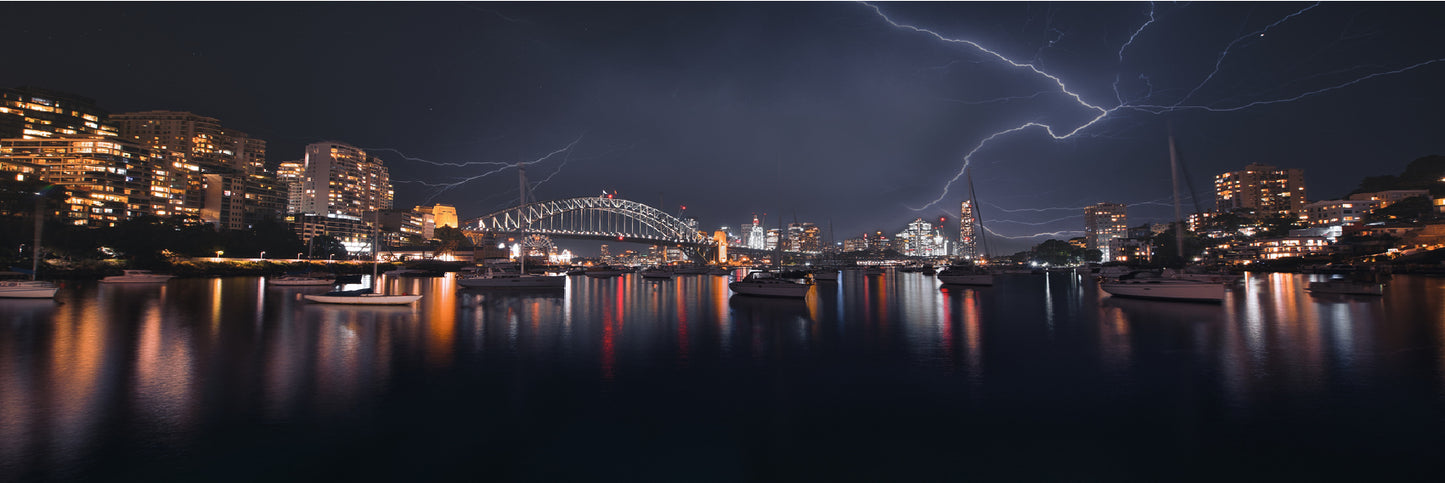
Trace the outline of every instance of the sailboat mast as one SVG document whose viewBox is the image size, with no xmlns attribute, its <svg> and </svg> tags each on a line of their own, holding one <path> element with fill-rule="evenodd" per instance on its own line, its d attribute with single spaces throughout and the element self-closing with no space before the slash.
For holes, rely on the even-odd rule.
<svg viewBox="0 0 1445 483">
<path fill-rule="evenodd" d="M 989 259 L 989 249 L 986 234 L 983 228 L 981 216 L 981 208 L 977 201 L 971 174 L 971 168 L 966 168 L 967 181 L 969 186 L 970 194 L 970 200 L 972 204 L 972 208 L 971 213 L 972 219 L 967 221 L 978 228 L 978 239 L 982 242 L 983 248 L 983 260 Z"/>
<path fill-rule="evenodd" d="M 1182 263 L 1184 255 L 1183 242 L 1184 231 L 1182 224 L 1182 214 L 1179 196 L 1179 172 L 1177 151 L 1173 134 L 1171 129 L 1169 141 L 1171 168 L 1171 174 L 1173 189 L 1174 210 L 1175 214 L 1175 227 L 1176 249 Z"/>
<path fill-rule="evenodd" d="M 35 218 L 35 231 L 34 242 L 32 246 L 32 265 L 31 280 L 33 281 L 37 279 L 40 256 L 41 241 L 41 237 L 43 225 L 43 197 L 37 197 L 36 201 Z"/>
<path fill-rule="evenodd" d="M 373 261 L 373 272 L 371 280 L 372 289 L 372 293 L 385 293 L 384 287 L 381 292 L 377 292 L 378 280 L 379 248 L 379 210 L 374 210 L 373 230 L 372 237 Z"/>
<path fill-rule="evenodd" d="M 522 219 L 523 207 L 526 203 L 527 188 L 526 184 L 525 169 L 519 165 L 519 204 L 517 208 L 518 238 L 519 266 L 519 275 L 526 275 L 525 262 L 527 251 L 525 244 L 525 232 Z"/>
</svg>

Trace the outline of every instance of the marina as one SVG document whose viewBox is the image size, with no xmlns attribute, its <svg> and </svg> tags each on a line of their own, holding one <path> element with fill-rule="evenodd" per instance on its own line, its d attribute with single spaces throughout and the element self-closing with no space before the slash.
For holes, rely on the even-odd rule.
<svg viewBox="0 0 1445 483">
<path fill-rule="evenodd" d="M 668 283 L 644 282 L 636 272 L 605 278 L 569 277 L 565 291 L 476 291 L 458 286 L 456 277 L 382 277 L 381 291 L 422 296 L 415 304 L 370 307 L 307 303 L 302 297 L 326 291 L 320 287 L 269 287 L 261 277 L 183 278 L 152 286 L 65 281 L 55 300 L 0 300 L 0 480 L 86 480 L 123 470 L 135 478 L 176 480 L 261 479 L 316 471 L 351 478 L 402 472 L 422 478 L 460 478 L 478 464 L 520 479 L 583 479 L 597 472 L 639 472 L 649 480 L 696 470 L 730 481 L 757 471 L 781 477 L 851 478 L 875 469 L 867 455 L 887 455 L 890 469 L 915 479 L 954 474 L 959 464 L 983 478 L 1054 479 L 1081 465 L 1099 475 L 1131 480 L 1142 472 L 1191 478 L 1227 477 L 1248 468 L 1324 477 L 1415 476 L 1440 448 L 1442 325 L 1442 278 L 1396 275 L 1380 297 L 1314 296 L 1306 288 L 1329 275 L 1249 274 L 1217 304 L 1198 304 L 1115 297 L 1100 291 L 1094 278 L 1068 273 L 998 275 L 993 286 L 946 285 L 918 272 L 869 276 L 860 270 L 843 270 L 837 283 L 815 285 L 804 298 L 741 297 L 728 289 L 729 277 L 681 274 Z M 1051 465 L 1031 465 L 1019 445 L 1054 449 Z M 1126 468 L 1110 464 L 1121 451 L 1136 461 Z M 1315 457 L 1325 450 L 1357 455 L 1339 460 Z"/>
</svg>

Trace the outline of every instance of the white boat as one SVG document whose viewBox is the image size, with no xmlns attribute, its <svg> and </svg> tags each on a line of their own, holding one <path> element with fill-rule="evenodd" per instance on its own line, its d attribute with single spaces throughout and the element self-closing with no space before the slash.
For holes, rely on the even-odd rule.
<svg viewBox="0 0 1445 483">
<path fill-rule="evenodd" d="M 283 286 L 327 286 L 335 284 L 335 279 L 301 275 L 288 275 L 280 277 L 267 279 L 268 285 Z"/>
<path fill-rule="evenodd" d="M 422 298 L 420 294 L 409 294 L 393 295 L 370 293 L 370 288 L 357 291 L 335 292 L 319 295 L 303 295 L 305 299 L 312 302 L 334 304 L 357 305 L 401 305 L 410 304 Z"/>
<path fill-rule="evenodd" d="M 123 274 L 104 277 L 99 281 L 103 283 L 162 283 L 174 277 L 172 275 L 154 273 L 148 270 L 123 270 Z"/>
<path fill-rule="evenodd" d="M 457 280 L 458 285 L 469 288 L 551 288 L 560 289 L 566 286 L 567 276 L 538 275 L 534 274 L 522 274 L 498 271 L 488 268 L 484 273 L 462 277 Z"/>
<path fill-rule="evenodd" d="M 982 268 L 972 265 L 968 265 L 954 264 L 937 273 L 936 278 L 941 282 L 945 284 L 991 286 L 995 283 L 993 274 Z"/>
<path fill-rule="evenodd" d="M 378 280 L 378 263 L 377 256 L 378 248 L 373 248 L 373 270 L 370 280 L 373 286 L 372 288 L 350 291 L 336 291 L 318 295 L 307 294 L 302 296 L 305 300 L 318 303 L 354 305 L 403 305 L 415 302 L 423 297 L 419 294 L 411 294 L 389 295 L 384 293 L 374 293 Z M 372 240 L 379 240 L 379 211 L 373 222 L 373 229 Z"/>
<path fill-rule="evenodd" d="M 780 278 L 770 272 L 754 272 L 749 274 L 742 280 L 731 282 L 728 287 L 737 294 L 746 295 L 780 297 L 805 297 L 812 286 L 811 284 Z"/>
<path fill-rule="evenodd" d="M 665 268 L 657 267 L 642 270 L 639 274 L 642 278 L 659 279 L 672 279 L 676 277 L 676 272 Z"/>
<path fill-rule="evenodd" d="M 1378 296 L 1383 294 L 1384 283 L 1337 279 L 1334 280 L 1310 282 L 1307 289 L 1310 293 L 1331 294 L 1358 295 L 1373 295 Z"/>
<path fill-rule="evenodd" d="M 1224 299 L 1226 290 L 1222 283 L 1170 278 L 1165 278 L 1151 272 L 1136 271 L 1114 280 L 1102 281 L 1099 287 L 1105 292 L 1115 296 L 1166 300 L 1212 302 L 1220 302 Z"/>
<path fill-rule="evenodd" d="M 26 280 L 22 278 L 9 278 L 0 280 L 0 298 L 53 298 L 59 286 L 49 281 Z M 9 277 L 24 277 L 24 273 L 16 272 L 0 272 L 0 276 Z"/>
</svg>

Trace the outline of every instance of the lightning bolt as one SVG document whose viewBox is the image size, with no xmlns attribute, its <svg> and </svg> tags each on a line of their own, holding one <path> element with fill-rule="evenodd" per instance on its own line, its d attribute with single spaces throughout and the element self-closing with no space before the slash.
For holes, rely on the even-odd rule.
<svg viewBox="0 0 1445 483">
<path fill-rule="evenodd" d="M 1191 97 L 1209 82 L 1219 71 L 1225 58 L 1228 56 L 1234 46 L 1246 39 L 1262 36 L 1271 29 L 1318 6 L 1318 2 L 1309 6 L 1290 14 L 1279 20 L 1259 30 L 1241 36 L 1230 42 L 1219 54 L 1213 69 L 1200 84 L 1196 85 L 1192 90 L 1175 103 L 1176 106 L 1180 105 Z"/>
<path fill-rule="evenodd" d="M 416 184 L 433 188 L 438 188 L 425 200 L 428 204 L 441 194 L 463 185 L 501 172 L 511 168 L 522 167 L 542 163 L 562 153 L 568 153 L 568 158 L 572 149 L 584 138 L 585 132 L 564 146 L 533 160 L 513 163 L 488 161 L 476 161 L 460 163 L 437 162 L 407 155 L 399 150 L 392 148 L 369 148 L 378 151 L 389 151 L 397 154 L 410 161 L 444 167 L 462 167 L 485 166 L 493 168 L 473 176 L 456 178 L 449 182 L 432 182 L 417 180 L 393 180 L 393 183 L 403 183 Z M 549 180 L 561 170 L 560 166 L 544 181 Z M 565 158 L 563 164 L 567 164 Z"/>
</svg>

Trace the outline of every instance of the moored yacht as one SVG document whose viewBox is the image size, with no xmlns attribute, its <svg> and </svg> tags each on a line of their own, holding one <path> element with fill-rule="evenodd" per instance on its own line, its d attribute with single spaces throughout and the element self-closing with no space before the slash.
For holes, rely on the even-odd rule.
<svg viewBox="0 0 1445 483">
<path fill-rule="evenodd" d="M 0 272 L 0 277 L 6 277 L 0 280 L 0 298 L 53 298 L 59 287 L 55 284 L 47 281 L 29 280 L 24 279 L 25 274 L 18 272 Z"/>
<path fill-rule="evenodd" d="M 936 274 L 936 278 L 941 282 L 945 284 L 993 286 L 994 281 L 994 275 L 985 269 L 972 264 L 953 264 Z"/>
<path fill-rule="evenodd" d="M 653 279 L 672 279 L 676 276 L 676 272 L 664 267 L 650 267 L 639 272 L 642 278 Z"/>
<path fill-rule="evenodd" d="M 782 278 L 771 272 L 754 272 L 749 274 L 742 280 L 731 282 L 728 287 L 737 294 L 745 295 L 800 298 L 805 297 L 811 288 L 812 284 Z"/>
<path fill-rule="evenodd" d="M 566 286 L 567 276 L 524 274 L 500 271 L 489 268 L 485 272 L 462 277 L 457 280 L 457 284 L 469 288 L 549 288 L 560 289 Z"/>
<path fill-rule="evenodd" d="M 1156 272 L 1146 271 L 1135 271 L 1114 280 L 1103 281 L 1100 285 L 1101 290 L 1114 296 L 1184 301 L 1222 302 L 1226 291 L 1223 283 L 1163 277 Z"/>
</svg>

